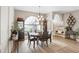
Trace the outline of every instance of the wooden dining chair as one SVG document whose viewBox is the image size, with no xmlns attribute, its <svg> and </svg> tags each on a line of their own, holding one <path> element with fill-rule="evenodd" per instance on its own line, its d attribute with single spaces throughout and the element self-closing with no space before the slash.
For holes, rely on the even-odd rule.
<svg viewBox="0 0 79 59">
<path fill-rule="evenodd" d="M 50 44 L 52 42 L 51 35 L 52 35 L 51 31 L 48 35 L 49 40 L 50 38 Z"/>
<path fill-rule="evenodd" d="M 42 47 L 43 46 L 45 41 L 46 42 L 48 48 L 48 40 L 49 36 L 48 38 L 48 32 L 46 32 L 42 34 L 39 38 L 39 39 L 41 42 Z"/>
<path fill-rule="evenodd" d="M 33 37 L 30 36 L 28 32 L 28 38 L 29 48 L 31 44 L 32 41 L 34 46 L 32 47 L 35 48 L 35 41 L 37 41 L 37 38 Z"/>
</svg>

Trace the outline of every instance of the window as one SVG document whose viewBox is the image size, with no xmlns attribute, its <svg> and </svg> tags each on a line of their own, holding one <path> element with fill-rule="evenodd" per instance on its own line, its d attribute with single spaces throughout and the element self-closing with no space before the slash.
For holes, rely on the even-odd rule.
<svg viewBox="0 0 79 59">
<path fill-rule="evenodd" d="M 62 15 L 58 14 L 55 14 L 53 22 L 54 22 L 54 25 L 59 26 L 63 26 L 63 24 Z"/>
<path fill-rule="evenodd" d="M 25 18 L 25 30 L 26 32 L 30 32 L 39 31 L 40 30 L 40 26 L 38 18 L 33 16 L 29 16 L 26 20 Z"/>
</svg>

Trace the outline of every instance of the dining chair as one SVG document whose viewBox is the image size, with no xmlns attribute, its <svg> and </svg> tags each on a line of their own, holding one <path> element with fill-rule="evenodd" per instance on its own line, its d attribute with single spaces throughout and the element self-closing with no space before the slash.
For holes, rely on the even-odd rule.
<svg viewBox="0 0 79 59">
<path fill-rule="evenodd" d="M 31 44 L 32 41 L 34 46 L 32 47 L 35 48 L 35 41 L 37 41 L 37 38 L 33 37 L 32 38 L 28 32 L 28 38 L 29 48 Z"/>
<path fill-rule="evenodd" d="M 43 46 L 45 41 L 46 42 L 48 48 L 48 40 L 49 36 L 48 38 L 48 32 L 46 32 L 42 34 L 39 38 L 39 39 L 41 42 L 42 47 Z"/>
<path fill-rule="evenodd" d="M 49 40 L 50 38 L 50 44 L 52 41 L 51 37 L 52 33 L 51 31 L 48 35 Z"/>
</svg>

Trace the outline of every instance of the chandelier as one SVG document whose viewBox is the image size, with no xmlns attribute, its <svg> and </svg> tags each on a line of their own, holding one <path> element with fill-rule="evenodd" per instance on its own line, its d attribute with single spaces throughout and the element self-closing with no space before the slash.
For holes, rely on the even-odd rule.
<svg viewBox="0 0 79 59">
<path fill-rule="evenodd" d="M 45 20 L 44 19 L 44 18 L 40 13 L 40 6 L 38 6 L 39 10 L 38 14 L 39 12 L 38 16 L 37 16 L 39 21 Z"/>
</svg>

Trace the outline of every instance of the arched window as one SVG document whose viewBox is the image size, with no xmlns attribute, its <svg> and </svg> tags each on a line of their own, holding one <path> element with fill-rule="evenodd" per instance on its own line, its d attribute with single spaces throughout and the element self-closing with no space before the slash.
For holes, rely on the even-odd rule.
<svg viewBox="0 0 79 59">
<path fill-rule="evenodd" d="M 55 14 L 54 17 L 54 21 L 53 19 L 54 25 L 59 26 L 63 26 L 63 24 L 62 15 L 59 14 Z"/>
<path fill-rule="evenodd" d="M 25 24 L 33 24 L 31 25 L 39 24 L 38 18 L 33 16 L 29 16 L 25 21 Z"/>
<path fill-rule="evenodd" d="M 25 20 L 25 30 L 26 32 L 30 32 L 39 31 L 40 30 L 40 26 L 38 18 L 34 16 L 30 16 L 26 19 Z"/>
</svg>

